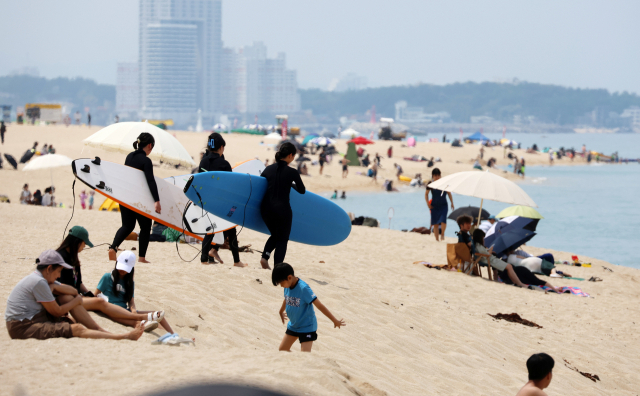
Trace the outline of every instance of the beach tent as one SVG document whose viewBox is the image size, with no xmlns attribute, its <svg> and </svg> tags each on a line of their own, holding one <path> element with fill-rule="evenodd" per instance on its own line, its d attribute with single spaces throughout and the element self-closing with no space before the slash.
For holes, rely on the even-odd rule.
<svg viewBox="0 0 640 396">
<path fill-rule="evenodd" d="M 120 208 L 118 203 L 108 198 L 107 198 L 102 204 L 99 208 L 100 211 L 114 211 L 119 212 Z"/>
<path fill-rule="evenodd" d="M 480 132 L 477 132 L 472 135 L 468 137 L 465 138 L 465 141 L 470 141 L 474 142 L 475 141 L 490 141 L 490 139 L 488 138 Z"/>
<path fill-rule="evenodd" d="M 360 161 L 358 157 L 354 142 L 348 142 L 347 145 L 348 143 L 347 153 L 345 154 L 345 158 L 350 161 L 347 166 L 360 166 Z"/>
</svg>

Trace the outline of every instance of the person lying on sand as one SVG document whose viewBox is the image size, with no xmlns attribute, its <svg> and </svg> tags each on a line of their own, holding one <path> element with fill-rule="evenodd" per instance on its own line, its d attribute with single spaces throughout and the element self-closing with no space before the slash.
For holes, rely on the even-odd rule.
<svg viewBox="0 0 640 396">
<path fill-rule="evenodd" d="M 295 276 L 293 268 L 288 263 L 280 263 L 275 265 L 272 274 L 272 282 L 274 286 L 279 285 L 284 288 L 284 300 L 280 309 L 279 314 L 283 324 L 288 317 L 289 321 L 285 335 L 279 347 L 279 351 L 289 351 L 294 342 L 299 338 L 302 352 L 310 352 L 314 341 L 317 340 L 317 321 L 313 306 L 317 308 L 333 322 L 334 326 L 339 328 L 346 325 L 343 319 L 337 320 L 331 313 L 318 299 L 307 283 Z"/>
<path fill-rule="evenodd" d="M 94 247 L 89 238 L 89 232 L 82 226 L 73 226 L 57 251 L 71 269 L 64 268 L 58 280 L 62 285 L 58 288 L 60 293 L 56 299 L 59 304 L 64 304 L 72 300 L 77 293 L 83 296 L 82 304 L 73 309 L 71 313 L 75 320 L 90 329 L 107 332 L 96 323 L 87 311 L 99 311 L 110 318 L 128 320 L 134 322 L 134 327 L 141 322 L 145 331 L 150 331 L 158 327 L 158 323 L 154 321 L 152 317 L 159 317 L 164 315 L 161 311 L 151 314 L 133 313 L 124 308 L 108 302 L 104 299 L 95 296 L 83 283 L 80 262 L 77 254 L 83 251 L 86 245 Z"/>
<path fill-rule="evenodd" d="M 552 357 L 545 353 L 540 353 L 532 355 L 527 361 L 526 364 L 528 371 L 528 376 L 529 380 L 519 391 L 515 396 L 544 396 L 548 395 L 542 390 L 549 386 L 553 376 L 552 371 L 554 365 L 554 361 Z"/>
<path fill-rule="evenodd" d="M 101 331 L 88 329 L 84 326 L 73 322 L 64 315 L 82 304 L 82 296 L 76 292 L 75 296 L 68 302 L 62 305 L 57 304 L 54 296 L 59 285 L 56 281 L 63 268 L 72 269 L 70 265 L 66 264 L 60 254 L 52 250 L 47 250 L 41 254 L 36 262 L 37 266 L 35 271 L 21 280 L 12 291 L 8 298 L 5 316 L 7 330 L 11 339 L 26 339 L 33 338 L 41 340 L 52 338 L 69 338 L 74 337 L 98 339 L 112 339 L 119 340 L 123 339 L 138 340 L 144 332 L 141 325 L 136 326 L 135 329 L 125 334 L 113 334 Z"/>
<path fill-rule="evenodd" d="M 117 258 L 117 262 L 114 270 L 103 275 L 96 289 L 96 295 L 100 297 L 100 293 L 107 297 L 110 304 L 114 304 L 134 314 L 142 314 L 142 317 L 150 321 L 157 322 L 169 333 L 174 334 L 173 330 L 164 317 L 164 311 L 137 311 L 134 299 L 134 291 L 135 285 L 133 280 L 136 257 L 134 253 L 127 250 L 120 254 Z M 129 326 L 136 326 L 139 319 L 129 319 L 116 316 L 111 317 L 111 319 L 119 323 Z"/>
<path fill-rule="evenodd" d="M 491 266 L 494 271 L 494 278 L 497 282 L 498 276 L 506 284 L 514 284 L 520 287 L 527 287 L 527 285 L 544 286 L 549 287 L 560 294 L 563 290 L 537 278 L 527 267 L 516 267 L 499 259 L 493 255 L 492 248 L 487 250 L 484 244 L 485 232 L 478 228 L 473 232 L 473 240 L 475 247 L 475 255 L 481 257 L 480 262 Z"/>
</svg>

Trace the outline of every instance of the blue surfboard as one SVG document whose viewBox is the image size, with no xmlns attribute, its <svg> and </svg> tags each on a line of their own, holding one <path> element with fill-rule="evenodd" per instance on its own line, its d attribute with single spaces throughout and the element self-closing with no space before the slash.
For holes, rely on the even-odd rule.
<svg viewBox="0 0 640 396">
<path fill-rule="evenodd" d="M 267 188 L 267 182 L 266 178 L 231 172 L 221 172 L 216 171 L 196 174 L 187 182 L 184 191 L 188 198 L 208 212 L 234 223 L 268 235 L 269 231 L 261 216 L 260 208 L 262 200 Z M 340 243 L 349 236 L 351 229 L 351 220 L 345 211 L 337 205 L 329 200 L 308 191 L 304 194 L 299 194 L 293 189 L 290 194 L 290 202 L 293 215 L 293 219 L 290 240 L 311 245 L 328 246 Z"/>
</svg>

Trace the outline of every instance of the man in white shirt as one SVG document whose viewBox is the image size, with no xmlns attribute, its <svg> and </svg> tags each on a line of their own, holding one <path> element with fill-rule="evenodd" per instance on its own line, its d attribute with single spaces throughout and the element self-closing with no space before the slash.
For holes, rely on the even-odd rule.
<svg viewBox="0 0 640 396">
<path fill-rule="evenodd" d="M 486 234 L 496 221 L 496 220 L 495 216 L 490 216 L 488 220 L 482 221 L 478 228 L 484 231 L 485 233 Z"/>
</svg>

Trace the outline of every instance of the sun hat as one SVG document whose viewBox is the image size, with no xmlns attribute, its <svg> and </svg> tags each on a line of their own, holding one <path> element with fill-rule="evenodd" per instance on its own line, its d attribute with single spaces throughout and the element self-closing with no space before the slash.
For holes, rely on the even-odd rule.
<svg viewBox="0 0 640 396">
<path fill-rule="evenodd" d="M 48 249 L 41 253 L 36 261 L 36 265 L 60 265 L 65 268 L 69 269 L 73 269 L 72 265 L 67 264 L 59 253 L 52 249 Z"/>
<path fill-rule="evenodd" d="M 85 242 L 85 244 L 91 248 L 94 247 L 94 246 L 89 239 L 89 234 L 87 230 L 83 227 L 81 226 L 74 226 L 69 230 L 69 234 L 78 238 Z"/>
<path fill-rule="evenodd" d="M 136 259 L 136 255 L 131 251 L 127 250 L 118 255 L 117 260 L 116 269 L 125 271 L 130 274 L 135 265 Z"/>
</svg>

